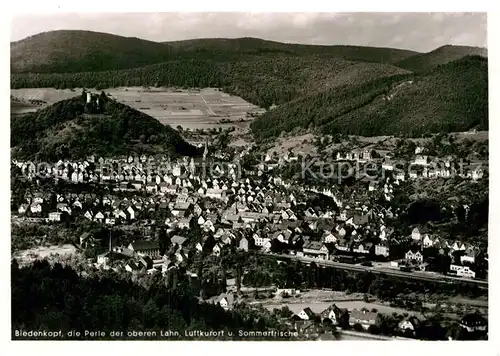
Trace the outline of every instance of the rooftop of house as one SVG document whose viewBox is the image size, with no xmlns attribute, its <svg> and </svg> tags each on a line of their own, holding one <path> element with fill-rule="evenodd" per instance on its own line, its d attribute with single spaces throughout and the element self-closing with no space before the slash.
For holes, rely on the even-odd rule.
<svg viewBox="0 0 500 356">
<path fill-rule="evenodd" d="M 321 249 L 323 245 L 321 242 L 317 241 L 312 241 L 305 243 L 303 247 L 305 249 L 315 250 L 319 250 Z"/>
<path fill-rule="evenodd" d="M 172 243 L 176 243 L 178 245 L 182 246 L 183 244 L 186 240 L 186 238 L 182 236 L 176 235 L 172 237 L 171 240 Z"/>
<path fill-rule="evenodd" d="M 154 250 L 159 249 L 159 242 L 154 240 L 137 240 L 133 242 L 132 242 L 131 246 L 134 251 Z"/>
<path fill-rule="evenodd" d="M 350 319 L 358 320 L 363 321 L 370 322 L 374 322 L 376 319 L 379 313 L 362 310 L 354 309 L 350 311 Z"/>
<path fill-rule="evenodd" d="M 405 317 L 402 322 L 406 321 L 409 322 L 415 326 L 418 326 L 420 324 L 420 320 L 414 315 L 410 315 L 406 317 Z"/>
<path fill-rule="evenodd" d="M 234 302 L 234 295 L 230 293 L 223 293 L 213 298 L 214 303 L 219 303 L 223 300 L 225 299 L 229 305 L 232 305 Z"/>
<path fill-rule="evenodd" d="M 336 314 L 342 311 L 336 304 L 333 304 L 321 312 L 322 317 L 323 316 L 327 316 L 330 312 L 330 311 L 334 311 Z"/>
<path fill-rule="evenodd" d="M 311 317 L 315 315 L 315 313 L 308 307 L 307 307 L 302 310 L 308 317 Z"/>
</svg>

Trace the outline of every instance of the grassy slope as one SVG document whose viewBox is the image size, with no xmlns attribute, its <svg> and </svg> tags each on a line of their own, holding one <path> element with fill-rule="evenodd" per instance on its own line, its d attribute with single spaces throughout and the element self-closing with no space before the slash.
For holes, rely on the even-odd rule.
<svg viewBox="0 0 500 356">
<path fill-rule="evenodd" d="M 282 131 L 289 132 L 297 128 L 313 128 L 330 134 L 341 133 L 355 134 L 367 136 L 379 135 L 404 134 L 414 136 L 435 132 L 463 131 L 476 126 L 483 130 L 488 130 L 488 81 L 487 60 L 480 57 L 468 57 L 439 67 L 429 73 L 418 75 L 409 74 L 380 79 L 360 85 L 349 85 L 339 88 L 326 90 L 319 94 L 309 96 L 295 100 L 267 113 L 252 124 L 252 130 L 259 139 L 267 139 L 280 135 Z"/>
<path fill-rule="evenodd" d="M 436 67 L 438 65 L 444 64 L 461 58 L 467 56 L 479 55 L 480 56 L 487 57 L 487 52 L 486 48 L 463 46 L 446 45 L 438 48 L 428 53 L 423 53 L 414 55 L 393 63 L 397 66 L 411 71 L 418 72 L 429 70 Z"/>
<path fill-rule="evenodd" d="M 110 100 L 104 105 L 105 111 L 99 115 L 84 115 L 84 101 L 81 96 L 61 101 L 39 111 L 21 116 L 11 121 L 11 144 L 13 156 L 20 158 L 55 160 L 62 157 L 73 158 L 81 158 L 93 154 L 108 156 L 148 150 L 173 154 L 183 154 L 192 155 L 196 154 L 196 149 L 186 143 L 176 131 L 168 126 L 164 126 L 158 121 L 125 105 Z"/>
<path fill-rule="evenodd" d="M 415 54 L 418 52 L 388 48 L 379 48 L 355 46 L 319 46 L 288 44 L 252 38 L 226 39 L 202 39 L 161 43 L 97 32 L 69 30 L 62 30 L 42 33 L 11 43 L 11 72 L 73 72 L 114 70 L 134 68 L 178 58 L 226 58 L 234 55 L 253 54 L 312 55 L 321 55 L 349 60 L 357 60 L 384 63 L 394 62 Z"/>
</svg>

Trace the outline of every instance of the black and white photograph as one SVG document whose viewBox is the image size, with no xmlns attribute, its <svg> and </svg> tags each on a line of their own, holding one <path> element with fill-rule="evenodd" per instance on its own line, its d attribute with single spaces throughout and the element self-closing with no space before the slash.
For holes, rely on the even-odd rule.
<svg viewBox="0 0 500 356">
<path fill-rule="evenodd" d="M 100 12 L 97 6 L 93 12 L 16 13 L 10 22 L 10 340 L 81 341 L 488 341 L 489 335 L 489 141 L 487 12 Z"/>
</svg>

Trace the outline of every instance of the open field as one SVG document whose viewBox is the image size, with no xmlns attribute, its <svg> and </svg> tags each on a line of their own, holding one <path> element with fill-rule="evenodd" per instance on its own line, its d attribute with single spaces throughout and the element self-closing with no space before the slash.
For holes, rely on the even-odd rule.
<svg viewBox="0 0 500 356">
<path fill-rule="evenodd" d="M 202 129 L 234 126 L 239 127 L 247 126 L 252 119 L 247 117 L 247 113 L 263 112 L 263 110 L 236 96 L 232 96 L 216 89 L 182 90 L 163 88 L 148 89 L 141 87 L 121 87 L 103 90 L 118 101 L 158 119 L 162 123 L 175 128 L 180 125 L 185 129 Z M 61 100 L 68 99 L 80 94 L 82 89 L 78 88 L 73 90 L 68 89 L 62 90 L 51 88 L 30 88 L 26 89 L 11 89 L 11 95 L 22 100 L 44 100 L 46 104 L 31 108 L 23 108 L 23 112 L 33 111 Z"/>
<path fill-rule="evenodd" d="M 305 155 L 310 154 L 312 155 L 317 153 L 316 148 L 311 143 L 315 136 L 309 133 L 301 135 L 294 136 L 290 136 L 279 138 L 271 148 L 267 152 L 271 157 L 275 155 L 278 157 L 282 156 L 289 151 L 291 151 L 295 154 L 301 153 Z"/>
<path fill-rule="evenodd" d="M 386 314 L 391 314 L 395 312 L 399 314 L 407 313 L 415 315 L 420 318 L 424 318 L 421 313 L 415 312 L 378 303 L 374 301 L 370 302 L 363 301 L 364 294 L 360 293 L 346 293 L 341 291 L 321 290 L 314 289 L 312 290 L 304 291 L 298 296 L 287 298 L 276 297 L 271 299 L 260 300 L 253 302 L 260 304 L 267 309 L 271 311 L 274 309 L 280 309 L 285 306 L 289 307 L 291 311 L 296 314 L 308 306 L 314 313 L 320 313 L 333 304 L 337 305 L 340 308 L 344 308 L 349 310 L 365 308 L 369 310 L 376 309 L 380 312 Z"/>
<path fill-rule="evenodd" d="M 274 309 L 280 309 L 285 306 L 289 307 L 291 311 L 297 314 L 304 308 L 308 307 L 315 313 L 320 313 L 333 304 L 337 305 L 340 308 L 344 308 L 348 310 L 359 309 L 365 308 L 369 310 L 376 309 L 381 313 L 386 314 L 391 314 L 395 312 L 399 314 L 408 313 L 416 316 L 420 318 L 424 318 L 420 313 L 378 304 L 374 303 L 369 303 L 362 301 L 343 301 L 321 302 L 310 301 L 306 302 L 295 303 L 292 301 L 286 300 L 288 301 L 280 304 L 268 304 L 262 305 L 267 309 L 272 311 Z"/>
<path fill-rule="evenodd" d="M 41 246 L 34 248 L 26 250 L 16 252 L 13 254 L 13 258 L 16 258 L 21 265 L 25 264 L 30 263 L 38 259 L 44 259 L 52 255 L 66 256 L 75 254 L 77 250 L 74 246 L 69 244 L 57 246 Z"/>
</svg>

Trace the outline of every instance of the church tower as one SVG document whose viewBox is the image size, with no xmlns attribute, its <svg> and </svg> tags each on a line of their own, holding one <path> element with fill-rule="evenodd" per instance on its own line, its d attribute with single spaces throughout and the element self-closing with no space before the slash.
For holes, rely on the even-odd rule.
<svg viewBox="0 0 500 356">
<path fill-rule="evenodd" d="M 203 155 L 203 161 L 206 161 L 206 159 L 208 152 L 208 140 L 206 140 L 205 143 Z"/>
<path fill-rule="evenodd" d="M 190 172 L 194 177 L 196 169 L 195 163 L 193 158 L 191 156 L 190 165 L 189 163 Z"/>
</svg>

